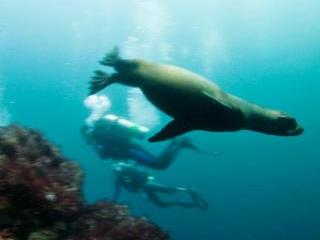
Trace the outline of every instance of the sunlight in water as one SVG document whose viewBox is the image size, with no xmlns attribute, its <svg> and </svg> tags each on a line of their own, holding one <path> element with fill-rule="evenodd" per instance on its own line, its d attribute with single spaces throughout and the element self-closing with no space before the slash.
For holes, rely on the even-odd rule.
<svg viewBox="0 0 320 240">
<path fill-rule="evenodd" d="M 157 113 L 157 110 L 147 101 L 143 95 L 143 94 L 140 89 L 136 88 L 133 88 L 128 91 L 128 97 L 127 102 L 128 100 L 129 113 L 130 119 L 134 122 L 140 124 L 149 128 L 152 128 L 156 126 L 159 122 L 159 117 Z"/>
<path fill-rule="evenodd" d="M 125 57 L 131 58 L 136 57 L 145 58 L 155 60 L 168 61 L 172 60 L 170 54 L 172 50 L 172 47 L 166 38 L 167 32 L 170 23 L 171 18 L 167 10 L 161 1 L 151 0 L 141 0 L 136 2 L 134 9 L 134 17 L 133 21 L 135 27 L 132 33 L 123 44 L 124 53 Z"/>
</svg>

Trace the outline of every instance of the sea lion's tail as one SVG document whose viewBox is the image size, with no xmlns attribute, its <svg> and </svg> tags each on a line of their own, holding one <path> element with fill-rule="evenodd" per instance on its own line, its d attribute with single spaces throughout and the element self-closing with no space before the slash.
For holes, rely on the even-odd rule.
<svg viewBox="0 0 320 240">
<path fill-rule="evenodd" d="M 115 82 L 113 75 L 109 75 L 103 71 L 97 70 L 94 72 L 94 76 L 92 77 L 92 81 L 88 84 L 90 84 L 89 89 L 89 95 L 95 94 L 97 92 L 101 90 L 106 87 Z"/>
<path fill-rule="evenodd" d="M 115 66 L 118 60 L 120 60 L 119 51 L 119 49 L 116 45 L 116 47 L 114 47 L 111 51 L 106 54 L 104 58 L 100 61 L 100 64 L 107 66 Z"/>
</svg>

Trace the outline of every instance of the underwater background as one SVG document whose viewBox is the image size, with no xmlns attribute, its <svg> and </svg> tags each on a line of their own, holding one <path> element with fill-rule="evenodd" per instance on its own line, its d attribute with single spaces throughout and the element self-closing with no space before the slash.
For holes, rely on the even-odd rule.
<svg viewBox="0 0 320 240">
<path fill-rule="evenodd" d="M 227 0 L 223 1 L 213 0 L 184 1 L 180 0 L 99 0 L 89 1 L 79 0 L 31 1 L 0 0 L 0 125 L 17 123 L 39 130 L 62 149 L 64 154 L 80 163 L 85 171 L 85 194 L 88 202 L 110 197 L 113 191 L 113 179 L 110 161 L 102 161 L 85 142 L 80 133 L 80 129 L 89 113 L 83 102 L 88 93 L 87 86 L 93 70 L 100 68 L 98 62 L 106 52 L 118 45 L 123 57 L 137 57 L 179 65 L 212 79 L 225 90 L 245 99 L 267 107 L 283 110 L 293 115 L 304 126 L 305 134 L 297 137 L 277 137 L 251 132 L 221 133 L 195 132 L 188 134 L 198 146 L 205 150 L 219 152 L 218 156 L 208 156 L 184 151 L 167 171 L 151 171 L 159 181 L 170 185 L 192 186 L 210 203 L 209 212 L 185 209 L 159 209 L 138 195 L 123 194 L 119 202 L 128 204 L 136 215 L 146 215 L 169 232 L 175 240 L 198 239 L 244 240 L 251 239 L 269 240 L 320 239 L 320 152 L 319 147 L 320 93 L 320 2 L 316 0 L 258 0 Z M 147 125 L 156 131 L 169 119 L 144 99 L 140 92 L 120 85 L 113 85 L 99 94 L 106 94 L 112 101 L 112 112 Z M 150 144 L 141 142 L 152 152 L 159 153 L 167 143 Z"/>
</svg>

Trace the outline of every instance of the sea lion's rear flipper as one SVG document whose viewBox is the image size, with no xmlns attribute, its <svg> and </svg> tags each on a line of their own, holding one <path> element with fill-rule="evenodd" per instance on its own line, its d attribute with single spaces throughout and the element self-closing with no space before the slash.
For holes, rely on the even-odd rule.
<svg viewBox="0 0 320 240">
<path fill-rule="evenodd" d="M 216 97 L 212 96 L 209 92 L 205 91 L 202 92 L 202 93 L 209 98 L 211 102 L 215 105 L 216 108 L 217 106 L 227 111 L 233 111 L 233 110 L 232 106 L 231 106 L 226 103 L 222 101 L 217 99 Z"/>
<path fill-rule="evenodd" d="M 117 62 L 120 58 L 119 53 L 119 49 L 118 47 L 114 47 L 111 51 L 106 54 L 104 58 L 100 61 L 100 64 L 107 66 L 115 66 Z"/>
<path fill-rule="evenodd" d="M 97 70 L 94 72 L 94 76 L 92 77 L 92 81 L 89 82 L 89 95 L 95 94 L 97 92 L 108 86 L 113 83 L 116 82 L 115 74 L 109 75 L 103 71 Z"/>
<path fill-rule="evenodd" d="M 166 125 L 166 126 L 153 136 L 148 139 L 149 142 L 157 142 L 167 140 L 167 139 L 175 137 L 184 133 L 193 129 L 191 127 L 186 125 L 181 122 L 176 120 L 173 120 Z"/>
</svg>

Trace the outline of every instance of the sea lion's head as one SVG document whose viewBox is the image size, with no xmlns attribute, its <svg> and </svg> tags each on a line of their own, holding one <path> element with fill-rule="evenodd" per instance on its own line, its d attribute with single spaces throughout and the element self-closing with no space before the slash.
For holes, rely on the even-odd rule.
<svg viewBox="0 0 320 240">
<path fill-rule="evenodd" d="M 294 136 L 302 134 L 304 130 L 297 122 L 296 119 L 289 115 L 280 111 L 274 110 L 269 109 L 255 108 L 255 111 L 251 111 L 251 116 L 250 114 L 249 120 L 248 129 L 273 135 L 282 136 Z"/>
<path fill-rule="evenodd" d="M 297 122 L 295 118 L 292 117 L 285 113 L 278 111 L 272 111 L 273 117 L 272 116 L 273 128 L 273 133 L 274 135 L 287 136 L 294 136 L 302 134 L 304 130 Z"/>
</svg>

